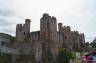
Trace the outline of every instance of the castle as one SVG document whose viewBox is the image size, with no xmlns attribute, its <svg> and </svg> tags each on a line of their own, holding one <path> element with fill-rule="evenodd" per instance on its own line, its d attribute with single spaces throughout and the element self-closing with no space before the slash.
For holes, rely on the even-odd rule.
<svg viewBox="0 0 96 63">
<path fill-rule="evenodd" d="M 71 31 L 71 30 L 70 26 L 63 26 L 63 24 L 61 23 L 58 24 L 58 32 L 57 29 L 57 21 L 56 17 L 48 15 L 49 14 L 45 13 L 40 20 L 40 31 L 32 32 L 30 32 L 30 24 L 31 20 L 30 19 L 26 19 L 25 22 L 25 24 L 17 24 L 16 29 L 16 44 L 14 46 L 18 47 L 17 48 L 20 52 L 20 53 L 28 55 L 30 54 L 34 55 L 35 59 L 36 59 L 37 63 L 41 63 L 43 59 L 44 61 L 46 57 L 47 58 L 49 57 L 47 56 L 48 54 L 51 58 L 51 56 L 55 58 L 58 54 L 58 49 L 61 48 L 67 48 L 73 50 L 78 50 L 80 47 L 81 42 L 83 45 L 85 42 L 85 38 L 83 33 L 79 33 L 78 31 Z"/>
</svg>

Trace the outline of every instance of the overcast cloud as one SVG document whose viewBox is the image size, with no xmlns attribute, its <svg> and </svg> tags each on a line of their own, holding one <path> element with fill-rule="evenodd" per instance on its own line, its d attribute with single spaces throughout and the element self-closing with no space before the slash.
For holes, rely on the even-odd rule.
<svg viewBox="0 0 96 63">
<path fill-rule="evenodd" d="M 31 23 L 31 31 L 35 31 L 41 29 L 39 28 L 40 24 L 40 19 L 43 13 L 49 13 L 51 15 L 56 17 L 58 22 L 62 22 L 64 26 L 71 26 L 72 30 L 78 30 L 80 32 L 85 34 L 86 41 L 92 41 L 96 36 L 96 28 L 95 30 L 96 24 L 96 17 L 95 19 L 96 13 L 96 3 L 95 5 L 96 1 L 94 0 L 0 0 L 0 32 L 2 32 L 10 34 L 15 35 L 15 30 L 17 22 L 18 23 L 24 23 L 24 21 L 26 18 L 30 18 L 32 20 Z"/>
</svg>

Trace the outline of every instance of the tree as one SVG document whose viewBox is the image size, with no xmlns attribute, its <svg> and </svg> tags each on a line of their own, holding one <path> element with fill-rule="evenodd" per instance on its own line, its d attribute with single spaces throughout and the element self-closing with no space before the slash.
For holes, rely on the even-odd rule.
<svg viewBox="0 0 96 63">
<path fill-rule="evenodd" d="M 90 46 L 91 44 L 92 48 L 96 48 L 96 37 L 91 43 Z"/>
<path fill-rule="evenodd" d="M 81 49 L 85 47 L 86 47 L 86 43 L 80 43 L 80 47 Z"/>
<path fill-rule="evenodd" d="M 57 57 L 57 62 L 60 63 L 69 63 L 70 57 L 70 51 L 69 50 L 64 48 L 60 48 L 59 51 L 59 53 Z"/>
<path fill-rule="evenodd" d="M 76 52 L 75 51 L 71 51 L 71 59 L 74 59 L 72 60 L 76 59 Z"/>
<path fill-rule="evenodd" d="M 86 48 L 89 48 L 90 44 L 89 42 L 86 42 L 85 45 Z"/>
<path fill-rule="evenodd" d="M 0 63 L 11 63 L 12 59 L 12 55 L 10 54 L 3 53 L 3 55 L 0 51 Z M 2 54 L 2 55 L 1 56 L 1 54 Z"/>
</svg>

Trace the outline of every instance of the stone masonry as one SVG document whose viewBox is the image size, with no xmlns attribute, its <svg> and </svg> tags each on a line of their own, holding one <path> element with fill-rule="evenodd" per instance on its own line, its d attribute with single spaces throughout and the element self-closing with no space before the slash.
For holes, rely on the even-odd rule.
<svg viewBox="0 0 96 63">
<path fill-rule="evenodd" d="M 48 15 L 49 14 L 45 13 L 40 20 L 40 31 L 32 32 L 30 32 L 30 24 L 31 20 L 30 19 L 26 19 L 25 22 L 25 24 L 17 24 L 16 29 L 16 41 L 14 45 L 14 47 L 15 47 L 20 51 L 22 52 L 21 55 L 23 54 L 28 55 L 34 55 L 34 57 L 37 63 L 45 62 L 45 63 L 49 60 L 45 60 L 51 57 L 55 57 L 54 58 L 58 55 L 58 49 L 61 48 L 67 48 L 75 50 L 78 50 L 80 47 L 80 43 L 83 43 L 84 45 L 85 41 L 84 35 L 82 32 L 82 34 L 77 31 L 71 31 L 71 27 L 69 26 L 63 26 L 63 24 L 61 23 L 58 24 L 58 32 L 57 29 L 57 21 L 56 17 Z M 43 61 L 44 60 L 46 61 Z"/>
</svg>

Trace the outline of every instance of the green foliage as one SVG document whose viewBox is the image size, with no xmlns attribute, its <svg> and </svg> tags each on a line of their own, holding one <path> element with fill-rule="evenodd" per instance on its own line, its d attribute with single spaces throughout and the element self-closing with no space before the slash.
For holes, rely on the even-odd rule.
<svg viewBox="0 0 96 63">
<path fill-rule="evenodd" d="M 93 40 L 93 43 L 92 41 L 90 45 L 93 47 L 91 48 L 96 48 L 96 38 Z"/>
<path fill-rule="evenodd" d="M 87 44 L 82 43 L 80 43 L 80 47 L 81 49 L 87 46 L 85 45 Z"/>
<path fill-rule="evenodd" d="M 75 51 L 71 51 L 71 59 L 76 59 L 76 52 Z"/>
<path fill-rule="evenodd" d="M 0 53 L 0 63 L 11 63 L 12 55 L 3 53 L 4 54 Z"/>
<path fill-rule="evenodd" d="M 86 48 L 89 48 L 90 44 L 91 43 L 87 42 L 85 44 Z"/>
<path fill-rule="evenodd" d="M 80 51 L 80 55 L 83 56 L 83 52 L 84 54 L 83 50 L 81 53 Z"/>
<path fill-rule="evenodd" d="M 57 62 L 60 63 L 68 63 L 70 59 L 70 51 L 69 50 L 64 48 L 60 48 L 59 51 L 59 53 L 57 57 Z"/>
<path fill-rule="evenodd" d="M 10 39 L 11 43 L 12 42 L 16 40 L 16 39 L 17 38 L 13 37 L 11 38 Z"/>
</svg>

